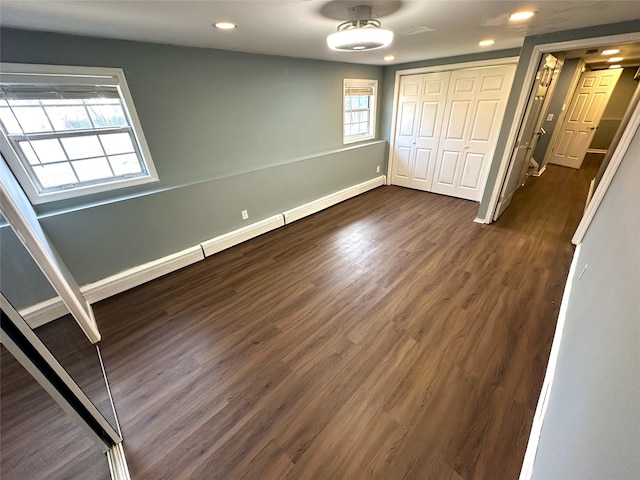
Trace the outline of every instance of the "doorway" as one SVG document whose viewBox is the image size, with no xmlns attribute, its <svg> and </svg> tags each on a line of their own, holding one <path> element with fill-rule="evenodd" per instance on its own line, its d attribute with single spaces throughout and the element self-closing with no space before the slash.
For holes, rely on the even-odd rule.
<svg viewBox="0 0 640 480">
<path fill-rule="evenodd" d="M 507 143 L 515 146 L 504 154 L 498 177 L 491 194 L 486 217 L 476 220 L 486 224 L 496 220 L 504 210 L 500 204 L 509 193 L 513 194 L 526 183 L 527 175 L 522 182 L 514 181 L 513 163 L 531 103 L 528 99 L 534 90 L 539 61 L 549 52 L 565 60 L 557 85 L 565 84 L 566 89 L 558 87 L 548 109 L 541 112 L 541 126 L 547 136 L 542 136 L 532 155 L 533 176 L 548 175 L 553 156 L 560 149 L 566 149 L 570 135 L 561 136 L 562 124 L 570 113 L 593 111 L 601 101 L 600 122 L 593 122 L 587 134 L 572 135 L 574 139 L 580 137 L 582 150 L 588 155 L 592 167 L 594 161 L 601 161 L 604 169 L 609 163 L 604 157 L 614 154 L 616 145 L 629 122 L 635 103 L 630 102 L 630 97 L 637 88 L 637 80 L 633 85 L 612 89 L 611 99 L 619 93 L 617 102 L 608 102 L 606 107 L 602 96 L 579 103 L 585 99 L 584 92 L 578 92 L 577 100 L 571 105 L 575 87 L 584 72 L 607 71 L 607 76 L 615 70 L 620 70 L 619 78 L 634 78 L 640 63 L 640 33 L 628 34 L 535 46 L 529 64 L 525 85 L 532 85 L 524 88 L 516 108 L 515 118 L 522 119 L 511 127 Z M 621 142 L 620 149 L 625 150 L 629 144 Z M 618 50 L 620 58 L 616 58 L 617 53 L 609 53 L 608 50 Z M 511 183 L 515 191 L 509 192 L 506 188 Z M 620 111 L 621 105 L 626 119 L 624 123 Z M 581 157 L 576 163 L 575 168 L 582 165 Z M 603 176 L 601 171 L 595 176 Z M 594 160 L 594 155 L 601 156 Z"/>
</svg>

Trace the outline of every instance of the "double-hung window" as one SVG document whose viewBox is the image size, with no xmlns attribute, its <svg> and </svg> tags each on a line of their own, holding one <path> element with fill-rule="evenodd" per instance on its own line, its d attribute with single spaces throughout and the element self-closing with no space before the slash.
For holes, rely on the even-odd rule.
<svg viewBox="0 0 640 480">
<path fill-rule="evenodd" d="M 121 69 L 11 64 L 0 64 L 0 150 L 32 202 L 36 204 L 157 181 L 157 176 Z"/>
<path fill-rule="evenodd" d="M 346 144 L 375 138 L 376 97 L 377 95 L 377 80 L 348 79 L 344 79 L 343 88 L 344 95 L 343 106 L 344 115 L 343 120 L 343 143 Z"/>
</svg>

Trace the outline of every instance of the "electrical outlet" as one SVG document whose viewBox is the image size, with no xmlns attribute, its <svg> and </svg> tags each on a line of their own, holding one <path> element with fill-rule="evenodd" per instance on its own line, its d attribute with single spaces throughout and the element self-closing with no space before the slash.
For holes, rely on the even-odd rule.
<svg viewBox="0 0 640 480">
<path fill-rule="evenodd" d="M 243 210 L 241 213 L 242 217 L 243 220 L 247 220 L 249 218 L 248 213 L 248 211 L 247 210 Z"/>
<path fill-rule="evenodd" d="M 376 171 L 376 173 L 380 173 L 380 166 L 377 166 Z"/>
</svg>

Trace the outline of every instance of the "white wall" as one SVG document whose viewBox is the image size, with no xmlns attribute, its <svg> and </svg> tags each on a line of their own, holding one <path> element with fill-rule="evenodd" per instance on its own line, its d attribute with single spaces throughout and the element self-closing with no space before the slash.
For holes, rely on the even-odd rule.
<svg viewBox="0 0 640 480">
<path fill-rule="evenodd" d="M 640 478 L 640 131 L 637 131 L 605 197 L 584 238 L 577 261 L 567 309 L 566 322 L 561 341 L 556 372 L 533 469 L 532 479 L 590 479 L 627 480 Z"/>
</svg>

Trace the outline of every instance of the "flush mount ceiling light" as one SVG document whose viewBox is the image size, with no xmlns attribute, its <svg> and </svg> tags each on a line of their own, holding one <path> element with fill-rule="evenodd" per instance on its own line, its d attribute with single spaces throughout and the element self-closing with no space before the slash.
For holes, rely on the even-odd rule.
<svg viewBox="0 0 640 480">
<path fill-rule="evenodd" d="M 343 51 L 361 51 L 378 49 L 388 46 L 392 41 L 394 35 L 392 31 L 381 28 L 381 23 L 377 20 L 372 19 L 372 10 L 370 6 L 363 5 L 354 7 L 348 9 L 350 20 L 339 25 L 336 32 L 327 37 L 327 44 L 332 50 Z"/>
<path fill-rule="evenodd" d="M 610 63 L 616 63 L 621 61 L 625 58 L 621 57 L 610 57 L 607 61 Z"/>
<path fill-rule="evenodd" d="M 534 16 L 535 12 L 531 11 L 519 11 L 521 12 L 516 12 L 510 15 L 509 20 L 514 22 L 523 21 L 529 19 Z"/>
<path fill-rule="evenodd" d="M 387 55 L 382 58 L 386 61 L 391 61 L 395 59 L 395 56 L 393 55 Z"/>
<path fill-rule="evenodd" d="M 609 69 L 619 69 L 623 67 L 619 64 L 615 64 L 617 65 L 611 65 L 610 64 Z"/>
<path fill-rule="evenodd" d="M 602 55 L 606 56 L 610 55 L 614 55 L 620 52 L 619 49 L 607 49 L 609 50 L 604 50 L 602 53 Z"/>
<path fill-rule="evenodd" d="M 232 30 L 238 27 L 235 23 L 220 21 L 222 22 L 217 22 L 213 24 L 214 27 L 221 30 Z"/>
</svg>

